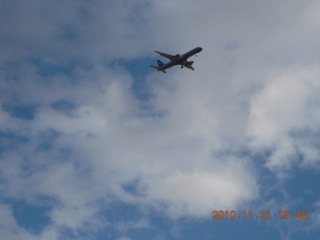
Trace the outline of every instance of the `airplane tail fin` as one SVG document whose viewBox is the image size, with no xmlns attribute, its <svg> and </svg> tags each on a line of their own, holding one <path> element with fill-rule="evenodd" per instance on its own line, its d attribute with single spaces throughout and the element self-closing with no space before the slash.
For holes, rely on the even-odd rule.
<svg viewBox="0 0 320 240">
<path fill-rule="evenodd" d="M 150 67 L 157 69 L 157 70 L 162 72 L 165 73 L 166 73 L 166 71 L 161 69 L 160 67 L 150 65 Z"/>
<path fill-rule="evenodd" d="M 157 60 L 158 68 L 157 66 L 153 66 L 151 65 L 150 67 L 157 69 L 157 70 L 162 72 L 165 73 L 166 73 L 166 71 L 162 69 L 161 69 L 163 65 L 164 67 L 164 63 L 160 60 Z"/>
<path fill-rule="evenodd" d="M 165 64 L 160 60 L 157 60 L 158 66 L 161 67 Z"/>
</svg>

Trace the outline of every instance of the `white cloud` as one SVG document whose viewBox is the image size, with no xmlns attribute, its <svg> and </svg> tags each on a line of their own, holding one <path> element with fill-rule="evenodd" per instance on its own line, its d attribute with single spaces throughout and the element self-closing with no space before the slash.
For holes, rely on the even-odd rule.
<svg viewBox="0 0 320 240">
<path fill-rule="evenodd" d="M 250 117 L 248 127 L 248 134 L 251 138 L 252 145 L 260 149 L 262 148 L 273 149 L 274 147 L 274 152 L 266 165 L 271 168 L 278 167 L 283 167 L 287 168 L 297 161 L 299 152 L 303 154 L 305 164 L 316 162 L 316 157 L 319 153 L 316 146 L 312 146 L 315 141 L 312 136 L 307 136 L 314 131 L 318 131 L 319 111 L 316 106 L 319 101 L 318 92 L 320 85 L 318 82 L 319 77 L 319 73 L 315 68 L 310 70 L 296 71 L 280 78 L 267 82 L 265 87 L 254 95 L 251 101 L 251 106 Z"/>
<path fill-rule="evenodd" d="M 257 195 L 257 187 L 254 178 L 247 175 L 247 171 L 245 166 L 238 159 L 232 160 L 223 159 L 228 162 L 226 166 L 220 166 L 217 164 L 216 169 L 210 169 L 194 170 L 187 172 L 178 171 L 166 176 L 155 179 L 147 183 L 150 193 L 150 197 L 160 204 L 167 206 L 168 212 L 172 217 L 177 217 L 187 215 L 199 217 L 206 216 L 213 210 L 228 209 L 234 209 L 240 206 L 244 201 L 254 199 Z"/>
</svg>

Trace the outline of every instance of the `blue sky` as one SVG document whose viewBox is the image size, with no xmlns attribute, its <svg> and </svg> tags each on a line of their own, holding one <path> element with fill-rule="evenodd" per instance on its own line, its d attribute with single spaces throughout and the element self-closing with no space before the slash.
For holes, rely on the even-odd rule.
<svg viewBox="0 0 320 240">
<path fill-rule="evenodd" d="M 320 55 L 320 3 L 316 0 L 255 1 L 183 0 L 104 0 L 56 0 L 1 0 L 0 6 L 0 239 L 51 240 L 130 240 L 147 239 L 164 240 L 197 239 L 265 239 L 294 240 L 303 239 L 318 240 L 320 236 L 320 147 L 319 143 L 320 121 Z M 204 48 L 198 57 L 193 57 L 195 71 L 173 67 L 164 74 L 148 67 L 163 57 L 155 55 L 154 50 L 174 54 L 183 53 L 197 46 Z M 211 219 L 214 211 L 237 211 L 236 219 Z M 304 219 L 295 218 L 298 211 L 308 211 L 308 217 Z M 270 219 L 259 219 L 260 211 L 270 211 Z M 289 210 L 290 219 L 281 219 L 278 212 Z M 243 217 L 243 211 L 252 211 L 253 219 Z"/>
</svg>

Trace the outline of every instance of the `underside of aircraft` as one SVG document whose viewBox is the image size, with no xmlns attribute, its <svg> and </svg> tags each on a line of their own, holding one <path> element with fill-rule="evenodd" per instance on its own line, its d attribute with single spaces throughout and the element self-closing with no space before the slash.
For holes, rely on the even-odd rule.
<svg viewBox="0 0 320 240">
<path fill-rule="evenodd" d="M 198 56 L 198 53 L 202 51 L 202 48 L 201 47 L 197 47 L 193 49 L 182 55 L 178 54 L 174 55 L 172 55 L 165 53 L 157 51 L 155 51 L 155 52 L 164 57 L 169 59 L 170 60 L 169 62 L 165 64 L 160 60 L 157 61 L 158 66 L 155 66 L 151 65 L 151 67 L 157 69 L 157 71 L 162 71 L 160 72 L 166 73 L 166 71 L 165 70 L 172 67 L 172 66 L 179 65 L 183 68 L 185 67 L 190 69 L 194 70 L 193 66 L 192 66 L 194 62 L 192 61 L 188 61 L 188 57 L 189 58 L 194 55 Z"/>
</svg>

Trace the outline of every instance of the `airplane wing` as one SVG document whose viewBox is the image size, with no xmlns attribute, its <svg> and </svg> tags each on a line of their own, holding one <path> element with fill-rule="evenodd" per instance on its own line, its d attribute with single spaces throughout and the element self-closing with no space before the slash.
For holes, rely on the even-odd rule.
<svg viewBox="0 0 320 240">
<path fill-rule="evenodd" d="M 193 66 L 191 65 L 195 62 L 191 61 L 187 62 L 189 61 L 185 61 L 183 64 L 183 66 L 192 70 L 194 70 Z"/>
<path fill-rule="evenodd" d="M 191 65 L 186 67 L 190 69 L 192 70 L 195 70 Z"/>
<path fill-rule="evenodd" d="M 175 56 L 173 55 L 168 54 L 157 51 L 154 51 L 157 53 L 166 58 L 170 59 L 170 61 L 171 61 L 175 60 Z"/>
</svg>

